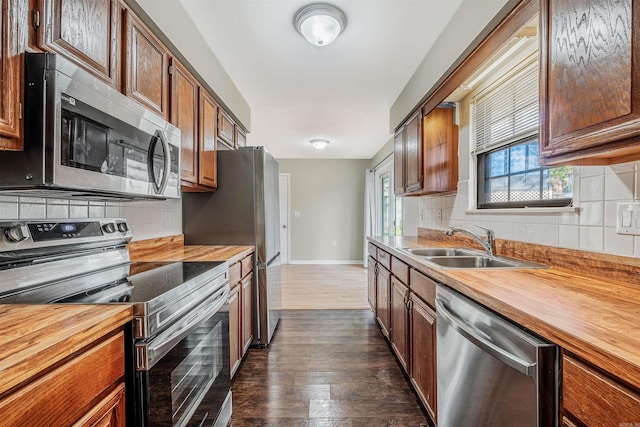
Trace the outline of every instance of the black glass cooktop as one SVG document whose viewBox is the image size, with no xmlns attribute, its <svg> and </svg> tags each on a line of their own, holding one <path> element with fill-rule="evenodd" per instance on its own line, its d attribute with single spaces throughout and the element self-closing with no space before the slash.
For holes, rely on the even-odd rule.
<svg viewBox="0 0 640 427">
<path fill-rule="evenodd" d="M 25 304 L 58 303 L 145 303 L 153 300 L 183 285 L 185 294 L 189 292 L 190 283 L 199 276 L 211 271 L 224 262 L 139 262 L 127 264 L 48 284 L 32 289 L 26 289 L 14 294 L 0 296 L 0 303 L 21 303 Z"/>
</svg>

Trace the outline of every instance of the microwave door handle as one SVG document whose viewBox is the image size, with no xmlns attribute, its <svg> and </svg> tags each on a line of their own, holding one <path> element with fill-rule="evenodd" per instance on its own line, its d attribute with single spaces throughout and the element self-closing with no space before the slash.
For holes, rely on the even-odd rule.
<svg viewBox="0 0 640 427">
<path fill-rule="evenodd" d="M 157 188 L 157 194 L 163 194 L 166 188 L 168 181 L 170 171 L 171 163 L 171 155 L 170 146 L 164 133 L 162 130 L 157 130 L 155 135 L 162 143 L 165 155 L 164 158 L 164 172 L 160 184 Z"/>
<path fill-rule="evenodd" d="M 168 178 L 168 167 L 170 167 L 170 156 L 169 145 L 161 130 L 157 130 L 152 138 L 152 141 L 149 146 L 147 162 L 149 173 L 149 178 L 154 188 L 155 194 L 162 194 L 167 184 Z M 164 168 L 163 175 L 159 184 L 156 180 L 155 175 L 155 167 L 154 156 L 155 148 L 159 140 L 162 144 L 165 155 L 164 158 Z"/>
</svg>

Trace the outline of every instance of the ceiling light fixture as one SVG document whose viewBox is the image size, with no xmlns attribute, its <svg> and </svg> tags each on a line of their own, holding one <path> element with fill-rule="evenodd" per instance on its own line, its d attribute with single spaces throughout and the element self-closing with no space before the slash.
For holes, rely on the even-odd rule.
<svg viewBox="0 0 640 427">
<path fill-rule="evenodd" d="M 310 142 L 315 149 L 320 150 L 326 148 L 330 141 L 326 139 L 312 139 L 314 140 L 310 140 Z"/>
<path fill-rule="evenodd" d="M 345 29 L 347 21 L 345 14 L 339 9 L 332 5 L 324 3 L 316 3 L 304 7 L 297 12 L 295 16 L 294 23 L 296 30 L 309 42 L 317 46 L 324 46 L 328 45 L 336 39 L 341 32 Z"/>
</svg>

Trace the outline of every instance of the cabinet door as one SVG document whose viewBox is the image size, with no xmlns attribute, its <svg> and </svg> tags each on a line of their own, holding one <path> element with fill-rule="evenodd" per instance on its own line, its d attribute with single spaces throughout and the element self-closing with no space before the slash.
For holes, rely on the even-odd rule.
<svg viewBox="0 0 640 427">
<path fill-rule="evenodd" d="M 458 175 L 458 127 L 454 122 L 454 108 L 436 108 L 424 117 L 423 124 L 423 141 L 425 153 L 424 160 L 424 174 L 425 178 L 424 187 L 425 192 L 442 192 L 455 191 L 457 187 Z"/>
<path fill-rule="evenodd" d="M 411 381 L 433 420 L 436 420 L 436 386 L 437 382 L 436 369 L 436 327 L 435 312 L 431 309 L 413 293 L 411 293 L 409 307 L 410 316 L 411 348 L 411 353 L 410 360 L 411 364 L 410 375 Z"/>
<path fill-rule="evenodd" d="M 171 94 L 172 99 L 170 116 L 171 122 L 181 130 L 181 179 L 186 182 L 192 184 L 198 184 L 198 95 L 199 89 L 198 84 L 194 77 L 174 58 L 172 64 L 170 71 L 171 85 L 172 89 Z"/>
<path fill-rule="evenodd" d="M 44 24 L 40 26 L 39 43 L 43 49 L 57 53 L 71 60 L 114 87 L 119 88 L 119 24 L 120 26 L 118 0 L 45 0 L 42 20 Z"/>
<path fill-rule="evenodd" d="M 19 150 L 23 149 L 22 134 L 22 119 L 21 115 L 22 101 L 22 75 L 23 61 L 20 53 L 23 49 L 23 40 L 26 36 L 26 22 L 22 22 L 21 17 L 27 14 L 26 2 L 15 0 L 3 0 L 0 9 L 0 91 L 1 95 L 0 100 L 0 150 Z"/>
<path fill-rule="evenodd" d="M 376 308 L 377 320 L 381 327 L 383 334 L 387 337 L 389 337 L 390 322 L 390 273 L 383 267 L 379 266 L 376 281 Z"/>
<path fill-rule="evenodd" d="M 245 147 L 246 145 L 246 135 L 237 125 L 236 128 L 236 146 L 239 147 Z"/>
<path fill-rule="evenodd" d="M 408 316 L 407 305 L 409 289 L 395 277 L 391 276 L 391 323 L 390 340 L 393 348 L 405 372 L 408 372 L 409 365 L 408 364 Z"/>
<path fill-rule="evenodd" d="M 124 383 L 121 383 L 106 397 L 93 408 L 80 420 L 73 425 L 75 427 L 123 427 L 126 425 L 125 410 L 125 389 Z"/>
<path fill-rule="evenodd" d="M 242 355 L 244 355 L 250 346 L 253 339 L 253 311 L 253 274 L 249 274 L 242 282 L 242 288 L 241 292 L 242 298 Z"/>
<path fill-rule="evenodd" d="M 541 116 L 542 122 L 540 142 L 542 156 L 548 164 L 594 156 L 607 158 L 617 155 L 627 156 L 634 153 L 636 159 L 640 154 L 640 147 L 637 143 L 621 142 L 626 138 L 638 139 L 640 132 L 640 71 L 637 55 L 640 44 L 640 28 L 636 22 L 640 9 L 640 2 L 629 0 L 614 1 L 606 0 L 543 0 L 541 4 Z"/>
<path fill-rule="evenodd" d="M 241 328 L 240 321 L 240 300 L 239 295 L 241 286 L 237 285 L 231 290 L 229 297 L 229 338 L 230 360 L 230 370 L 232 378 L 239 366 L 241 358 L 240 347 Z"/>
<path fill-rule="evenodd" d="M 404 169 L 404 127 L 395 134 L 394 139 L 394 194 L 399 195 L 404 194 L 405 190 Z"/>
<path fill-rule="evenodd" d="M 220 107 L 218 118 L 218 137 L 228 145 L 232 148 L 235 148 L 235 125 L 233 121 L 229 115 Z"/>
<path fill-rule="evenodd" d="M 126 9 L 125 14 L 126 42 L 125 70 L 126 74 L 125 94 L 134 99 L 149 109 L 166 118 L 168 117 L 168 51 L 144 24 L 130 11 Z"/>
<path fill-rule="evenodd" d="M 408 193 L 421 190 L 423 185 L 423 153 L 421 129 L 421 115 L 420 111 L 410 118 L 405 126 L 404 136 L 405 142 L 404 146 L 405 154 L 404 166 L 405 170 L 405 191 Z"/>
<path fill-rule="evenodd" d="M 574 358 L 564 355 L 562 363 L 562 374 L 563 386 L 562 397 L 563 410 L 569 413 L 586 425 L 603 426 L 620 426 L 631 425 L 640 420 L 640 395 Z"/>
<path fill-rule="evenodd" d="M 377 272 L 375 260 L 369 256 L 368 259 L 368 301 L 372 311 L 376 314 L 376 278 Z"/>
<path fill-rule="evenodd" d="M 201 88 L 200 93 L 199 137 L 199 176 L 198 180 L 200 184 L 213 188 L 217 188 L 217 168 L 216 141 L 216 128 L 218 107 L 217 104 L 210 94 Z"/>
</svg>

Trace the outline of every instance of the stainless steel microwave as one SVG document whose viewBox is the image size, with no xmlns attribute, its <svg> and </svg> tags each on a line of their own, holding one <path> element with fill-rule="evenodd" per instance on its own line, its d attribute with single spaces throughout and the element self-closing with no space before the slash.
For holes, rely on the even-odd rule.
<svg viewBox="0 0 640 427">
<path fill-rule="evenodd" d="M 25 53 L 24 152 L 0 152 L 0 192 L 48 197 L 147 199 L 180 198 L 180 130 L 76 65 L 62 57 L 48 53 Z"/>
</svg>

